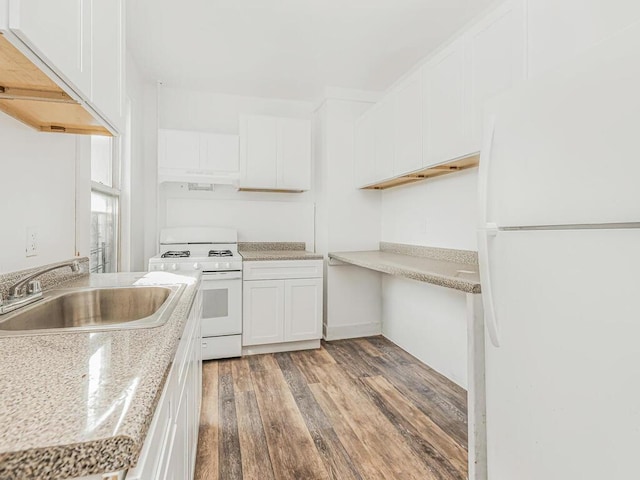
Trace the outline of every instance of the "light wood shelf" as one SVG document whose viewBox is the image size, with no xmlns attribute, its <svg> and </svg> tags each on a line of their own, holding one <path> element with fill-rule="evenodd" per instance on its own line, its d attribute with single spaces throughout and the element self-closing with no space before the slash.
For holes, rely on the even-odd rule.
<svg viewBox="0 0 640 480">
<path fill-rule="evenodd" d="M 448 162 L 433 166 L 380 182 L 362 187 L 360 189 L 378 190 L 382 190 L 399 186 L 413 183 L 436 177 L 453 173 L 472 168 L 477 167 L 479 163 L 480 153 L 475 153 L 470 155 L 453 160 Z"/>
<path fill-rule="evenodd" d="M 0 34 L 0 110 L 34 129 L 45 132 L 53 132 L 111 136 L 110 132 L 82 105 L 71 97 L 41 70 L 6 39 L 4 35 Z"/>
</svg>

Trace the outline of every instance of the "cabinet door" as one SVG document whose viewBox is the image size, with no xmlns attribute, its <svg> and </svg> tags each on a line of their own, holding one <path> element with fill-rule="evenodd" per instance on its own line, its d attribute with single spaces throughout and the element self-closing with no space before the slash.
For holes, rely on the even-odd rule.
<svg viewBox="0 0 640 480">
<path fill-rule="evenodd" d="M 183 395 L 180 400 L 180 404 L 177 411 L 173 442 L 166 473 L 165 480 L 185 479 L 189 478 L 188 442 L 188 405 L 187 398 Z"/>
<path fill-rule="evenodd" d="M 200 146 L 201 150 L 200 163 L 200 169 L 208 173 L 227 175 L 239 174 L 239 137 L 235 135 L 204 133 L 200 135 Z"/>
<path fill-rule="evenodd" d="M 199 134 L 196 132 L 173 130 L 159 130 L 158 163 L 159 170 L 160 169 L 190 171 L 195 174 L 199 171 L 200 157 Z"/>
<path fill-rule="evenodd" d="M 510 88 L 518 82 L 524 79 L 525 69 L 525 25 L 523 0 L 512 0 L 502 5 L 470 29 L 466 35 L 466 51 L 469 74 L 465 76 L 467 80 L 471 127 L 471 151 L 480 151 L 482 134 L 483 106 L 488 99 Z"/>
<path fill-rule="evenodd" d="M 355 123 L 355 170 L 354 175 L 357 187 L 362 187 L 375 182 L 376 173 L 375 166 L 375 127 L 373 109 L 365 112 Z"/>
<path fill-rule="evenodd" d="M 93 66 L 92 83 L 92 102 L 97 108 L 115 127 L 122 130 L 124 101 L 124 46 L 122 0 L 93 0 L 92 7 L 92 15 L 94 20 L 92 24 L 92 62 Z"/>
<path fill-rule="evenodd" d="M 285 341 L 295 341 L 319 339 L 322 335 L 323 282 L 322 278 L 315 278 L 311 279 L 307 279 L 285 280 L 285 306 L 284 329 L 284 337 Z"/>
<path fill-rule="evenodd" d="M 395 109 L 395 162 L 393 168 L 393 176 L 400 175 L 420 169 L 423 165 L 422 156 L 423 131 L 422 126 L 422 96 L 421 73 L 417 71 L 398 87 L 394 93 Z"/>
<path fill-rule="evenodd" d="M 380 103 L 379 107 L 374 111 L 375 133 L 375 166 L 376 170 L 375 179 L 376 182 L 384 180 L 393 177 L 394 167 L 395 148 L 394 143 L 395 106 L 393 96 L 386 96 Z"/>
<path fill-rule="evenodd" d="M 640 2 L 633 0 L 620 0 L 613 2 L 606 0 L 527 0 L 527 44 L 528 78 L 534 78 L 574 57 L 618 32 L 640 20 Z"/>
<path fill-rule="evenodd" d="M 91 99 L 91 51 L 89 47 L 91 40 L 91 0 L 19 0 L 9 2 L 10 13 L 9 28 L 59 75 L 87 100 Z"/>
<path fill-rule="evenodd" d="M 469 153 L 469 132 L 465 102 L 464 65 L 464 43 L 458 40 L 441 52 L 424 67 L 423 75 L 424 89 L 425 94 L 424 113 L 427 142 L 423 143 L 426 149 L 424 166 L 429 166 L 459 157 Z"/>
<path fill-rule="evenodd" d="M 243 281 L 243 345 L 255 345 L 284 342 L 284 281 Z"/>
<path fill-rule="evenodd" d="M 273 117 L 259 116 L 246 116 L 241 125 L 241 173 L 240 186 L 247 188 L 277 188 L 277 153 L 278 119 Z"/>
<path fill-rule="evenodd" d="M 301 190 L 305 191 L 311 189 L 311 128 L 310 121 L 299 119 L 278 119 L 278 136 L 277 187 L 282 189 Z"/>
</svg>

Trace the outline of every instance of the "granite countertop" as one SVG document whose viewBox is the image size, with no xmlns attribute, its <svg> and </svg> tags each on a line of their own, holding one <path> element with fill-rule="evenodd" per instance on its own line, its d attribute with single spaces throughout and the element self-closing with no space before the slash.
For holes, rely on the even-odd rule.
<svg viewBox="0 0 640 480">
<path fill-rule="evenodd" d="M 305 250 L 305 243 L 299 242 L 240 242 L 238 245 L 238 250 L 244 261 L 302 260 L 321 260 L 325 257 L 321 254 L 310 252 Z"/>
<path fill-rule="evenodd" d="M 140 273 L 87 275 L 62 284 L 58 288 L 79 287 L 98 287 L 182 283 L 186 285 L 168 321 L 160 327 L 110 331 L 5 337 L 0 338 L 0 479 L 59 479 L 127 469 L 135 465 L 171 365 L 199 283 L 198 273 L 180 275 L 155 272 L 148 274 Z"/>
<path fill-rule="evenodd" d="M 481 292 L 477 260 L 474 252 L 459 250 L 440 249 L 398 244 L 392 244 L 382 242 L 380 250 L 329 253 L 329 258 L 337 261 L 362 267 L 393 275 L 400 276 L 465 292 L 477 294 Z"/>
</svg>

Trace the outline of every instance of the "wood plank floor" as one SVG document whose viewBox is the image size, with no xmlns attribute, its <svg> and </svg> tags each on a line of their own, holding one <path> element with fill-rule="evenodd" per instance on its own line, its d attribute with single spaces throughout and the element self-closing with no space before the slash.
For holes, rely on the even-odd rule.
<svg viewBox="0 0 640 480">
<path fill-rule="evenodd" d="M 466 391 L 431 369 L 383 337 L 324 342 L 320 350 L 251 356 L 238 359 L 204 362 L 203 397 L 196 470 L 197 480 L 364 480 L 369 479 L 464 480 L 467 474 Z"/>
</svg>

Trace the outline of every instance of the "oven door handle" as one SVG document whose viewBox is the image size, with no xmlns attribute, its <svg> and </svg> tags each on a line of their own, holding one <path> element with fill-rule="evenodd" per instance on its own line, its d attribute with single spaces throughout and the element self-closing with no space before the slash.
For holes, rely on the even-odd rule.
<svg viewBox="0 0 640 480">
<path fill-rule="evenodd" d="M 204 271 L 202 274 L 202 281 L 204 282 L 208 281 L 225 280 L 242 279 L 242 271 L 236 271 L 214 272 L 208 272 Z"/>
</svg>

